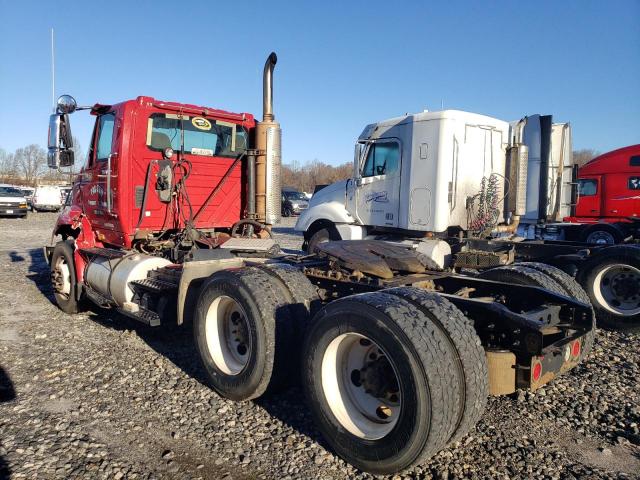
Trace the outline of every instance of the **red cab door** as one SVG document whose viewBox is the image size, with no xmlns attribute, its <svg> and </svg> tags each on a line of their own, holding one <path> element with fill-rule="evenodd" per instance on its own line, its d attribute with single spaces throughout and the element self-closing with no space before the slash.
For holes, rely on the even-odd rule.
<svg viewBox="0 0 640 480">
<path fill-rule="evenodd" d="M 84 180 L 82 187 L 83 202 L 85 203 L 85 213 L 93 226 L 97 234 L 101 234 L 106 242 L 115 243 L 112 238 L 117 228 L 114 204 L 117 176 L 117 153 L 114 147 L 114 135 L 116 120 L 115 111 L 100 115 L 97 119 L 87 165 L 82 173 Z"/>
<path fill-rule="evenodd" d="M 629 173 L 614 173 L 607 174 L 606 183 L 606 187 L 607 191 L 604 200 L 604 209 L 603 216 L 612 217 L 633 217 L 638 216 L 638 206 L 640 203 L 640 177 Z"/>
<path fill-rule="evenodd" d="M 601 199 L 603 187 L 602 182 L 602 176 L 594 176 L 592 177 L 586 177 L 578 179 L 578 199 L 576 207 L 576 217 L 601 217 Z"/>
</svg>

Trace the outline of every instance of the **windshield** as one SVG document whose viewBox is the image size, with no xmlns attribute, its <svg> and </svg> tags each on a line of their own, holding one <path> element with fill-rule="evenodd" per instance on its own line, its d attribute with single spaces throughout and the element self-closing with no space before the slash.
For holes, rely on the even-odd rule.
<svg viewBox="0 0 640 480">
<path fill-rule="evenodd" d="M 12 187 L 0 186 L 0 195 L 5 196 L 23 196 L 23 194 L 19 189 Z"/>
<path fill-rule="evenodd" d="M 176 151 L 182 151 L 182 142 L 184 138 L 184 152 L 195 155 L 208 156 L 220 156 L 235 157 L 246 149 L 248 144 L 248 134 L 244 128 L 236 124 L 204 117 L 157 113 L 151 115 L 148 120 L 147 139 L 147 146 L 153 150 L 161 151 L 168 147 Z"/>
<path fill-rule="evenodd" d="M 291 191 L 287 192 L 283 192 L 285 196 L 288 200 L 306 200 L 306 197 L 300 192 L 294 192 Z"/>
</svg>

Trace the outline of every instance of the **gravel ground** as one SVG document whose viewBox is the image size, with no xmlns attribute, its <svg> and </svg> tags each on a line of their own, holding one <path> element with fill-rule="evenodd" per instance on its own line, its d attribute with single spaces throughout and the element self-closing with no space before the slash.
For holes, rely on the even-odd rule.
<svg viewBox="0 0 640 480">
<path fill-rule="evenodd" d="M 109 311 L 67 316 L 55 308 L 41 246 L 48 242 L 55 214 L 31 214 L 27 220 L 0 219 L 0 435 L 0 478 L 204 478 L 368 478 L 329 452 L 315 429 L 298 388 L 256 402 L 236 403 L 221 398 L 202 383 L 203 375 L 191 347 L 191 333 L 186 329 L 151 329 Z M 640 337 L 599 331 L 594 352 L 583 365 L 532 395 L 522 391 L 511 397 L 490 399 L 487 412 L 474 431 L 457 444 L 438 454 L 427 464 L 405 474 L 409 478 L 640 478 Z M 291 218 L 276 231 L 287 248 L 298 248 L 300 239 L 293 236 Z"/>
</svg>

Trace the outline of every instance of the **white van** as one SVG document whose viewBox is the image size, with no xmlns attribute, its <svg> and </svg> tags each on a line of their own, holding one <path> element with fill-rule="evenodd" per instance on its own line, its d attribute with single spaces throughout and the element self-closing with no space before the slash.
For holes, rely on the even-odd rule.
<svg viewBox="0 0 640 480">
<path fill-rule="evenodd" d="M 26 218 L 27 214 L 27 202 L 21 190 L 17 187 L 5 184 L 0 184 L 0 216 L 15 216 L 23 218 Z"/>
<path fill-rule="evenodd" d="M 59 186 L 53 186 L 43 185 L 41 186 L 37 186 L 33 195 L 32 204 L 32 210 L 37 211 L 52 211 L 56 212 L 59 211 L 62 205 L 62 193 Z"/>
</svg>

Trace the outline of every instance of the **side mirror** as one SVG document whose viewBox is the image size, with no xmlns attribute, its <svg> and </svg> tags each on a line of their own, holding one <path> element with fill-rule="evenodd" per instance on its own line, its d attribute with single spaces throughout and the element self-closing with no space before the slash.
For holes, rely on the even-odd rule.
<svg viewBox="0 0 640 480">
<path fill-rule="evenodd" d="M 67 167 L 74 164 L 73 138 L 72 138 L 68 114 L 66 113 L 57 113 L 50 116 L 48 136 L 48 152 L 47 159 L 49 168 L 56 169 L 60 167 Z"/>
<path fill-rule="evenodd" d="M 362 143 L 356 143 L 354 151 L 353 168 L 353 174 L 354 178 L 359 176 L 360 171 L 360 167 L 361 157 L 365 149 L 366 145 Z"/>
</svg>

